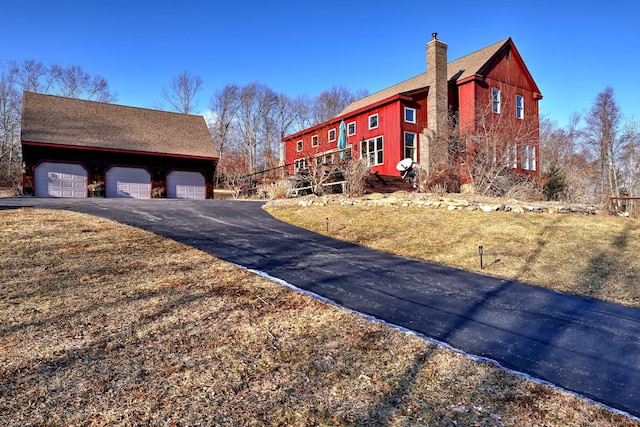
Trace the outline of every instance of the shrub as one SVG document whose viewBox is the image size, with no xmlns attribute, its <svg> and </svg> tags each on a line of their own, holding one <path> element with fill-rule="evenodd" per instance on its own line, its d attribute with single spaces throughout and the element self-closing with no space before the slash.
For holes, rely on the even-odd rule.
<svg viewBox="0 0 640 427">
<path fill-rule="evenodd" d="M 288 198 L 292 196 L 295 186 L 293 180 L 282 179 L 270 184 L 258 185 L 257 190 L 258 195 L 265 195 L 263 196 L 269 199 L 279 199 Z"/>
<path fill-rule="evenodd" d="M 351 158 L 347 164 L 343 174 L 346 182 L 346 193 L 351 197 L 357 197 L 363 195 L 366 185 L 366 180 L 371 172 L 369 167 L 364 159 L 355 160 Z"/>
</svg>

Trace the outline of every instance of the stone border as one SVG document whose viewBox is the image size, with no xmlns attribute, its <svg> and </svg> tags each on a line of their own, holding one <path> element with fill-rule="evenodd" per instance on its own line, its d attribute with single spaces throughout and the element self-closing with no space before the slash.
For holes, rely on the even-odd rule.
<svg viewBox="0 0 640 427">
<path fill-rule="evenodd" d="M 427 193 L 396 192 L 389 194 L 374 193 L 357 198 L 350 198 L 341 194 L 320 196 L 306 196 L 301 198 L 272 200 L 267 203 L 272 206 L 297 205 L 302 207 L 335 205 L 344 206 L 387 206 L 455 210 L 494 212 L 531 213 L 567 214 L 571 213 L 576 214 L 590 215 L 605 214 L 594 206 L 587 205 L 569 204 L 565 205 L 552 202 L 524 202 L 512 199 L 504 201 L 489 198 L 475 199 L 465 195 L 445 196 Z"/>
</svg>

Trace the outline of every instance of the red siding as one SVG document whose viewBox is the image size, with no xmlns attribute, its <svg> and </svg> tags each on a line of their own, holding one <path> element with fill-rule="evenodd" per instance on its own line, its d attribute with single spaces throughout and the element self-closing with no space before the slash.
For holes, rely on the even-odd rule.
<svg viewBox="0 0 640 427">
<path fill-rule="evenodd" d="M 422 133 L 427 126 L 427 89 L 416 91 L 410 95 L 398 94 L 346 116 L 340 117 L 286 138 L 286 163 L 291 164 L 297 159 L 337 148 L 337 139 L 340 121 L 344 119 L 346 124 L 356 121 L 356 134 L 347 137 L 347 143 L 353 147 L 353 158 L 360 158 L 362 141 L 380 136 L 384 136 L 384 164 L 372 166 L 372 172 L 384 175 L 398 175 L 396 168 L 397 163 L 404 158 L 404 132 L 415 132 L 418 136 L 417 158 L 420 158 L 420 146 Z M 510 42 L 476 73 L 462 81 L 449 81 L 449 105 L 453 112 L 458 112 L 461 136 L 475 132 L 476 124 L 480 114 L 491 114 L 491 87 L 501 89 L 503 111 L 500 115 L 503 122 L 510 126 L 519 125 L 528 125 L 534 132 L 528 132 L 529 140 L 519 139 L 519 145 L 534 145 L 536 149 L 536 170 L 535 175 L 539 173 L 538 139 L 539 131 L 538 102 L 541 97 L 535 84 L 514 45 Z M 516 118 L 515 104 L 515 95 L 524 96 L 525 120 Z M 416 124 L 404 122 L 404 107 L 416 108 Z M 368 129 L 369 117 L 373 114 L 378 114 L 378 128 Z M 331 142 L 327 141 L 327 132 L 331 129 L 336 129 L 336 140 Z M 317 147 L 311 147 L 311 137 L 318 134 L 319 143 Z M 300 152 L 296 150 L 297 141 L 303 140 L 303 148 Z M 520 158 L 518 158 L 518 169 L 520 170 Z M 518 157 L 522 153 L 518 148 Z"/>
</svg>

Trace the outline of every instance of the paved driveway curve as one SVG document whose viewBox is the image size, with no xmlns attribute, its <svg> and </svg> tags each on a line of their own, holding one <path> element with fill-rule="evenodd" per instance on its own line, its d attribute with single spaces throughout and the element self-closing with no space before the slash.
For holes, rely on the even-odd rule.
<svg viewBox="0 0 640 427">
<path fill-rule="evenodd" d="M 266 273 L 298 287 L 328 298 L 345 307 L 364 313 L 446 343 L 465 352 L 494 360 L 506 367 L 555 384 L 636 416 L 640 416 L 640 310 L 562 294 L 527 285 L 391 255 L 335 240 L 280 222 L 266 213 L 258 202 L 141 200 L 0 198 L 0 209 L 24 206 L 73 210 L 108 218 L 139 227 L 201 249 L 222 259 Z"/>
</svg>

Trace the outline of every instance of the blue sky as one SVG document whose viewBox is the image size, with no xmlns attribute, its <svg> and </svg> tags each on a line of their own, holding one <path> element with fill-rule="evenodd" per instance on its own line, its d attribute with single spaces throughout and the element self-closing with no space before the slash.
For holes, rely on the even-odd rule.
<svg viewBox="0 0 640 427">
<path fill-rule="evenodd" d="M 102 75 L 118 95 L 118 103 L 147 108 L 161 104 L 161 91 L 174 75 L 186 70 L 203 78 L 205 87 L 198 99 L 199 111 L 205 110 L 214 91 L 232 83 L 243 85 L 256 81 L 291 96 L 306 94 L 312 97 L 335 85 L 342 85 L 352 90 L 366 88 L 372 93 L 425 71 L 425 46 L 434 31 L 448 46 L 449 61 L 511 36 L 542 92 L 541 111 L 564 126 L 571 114 L 587 111 L 597 94 L 607 86 L 612 86 L 623 113 L 640 121 L 640 91 L 636 78 L 640 65 L 640 2 L 633 0 L 612 0 L 606 3 L 583 1 L 544 0 L 532 2 L 495 0 L 490 2 L 407 0 L 381 3 L 357 0 L 297 1 L 157 1 L 115 0 L 110 2 L 34 0 L 22 2 L 12 1 L 2 7 L 0 61 L 34 59 L 49 64 L 80 65 L 89 73 Z"/>
</svg>

